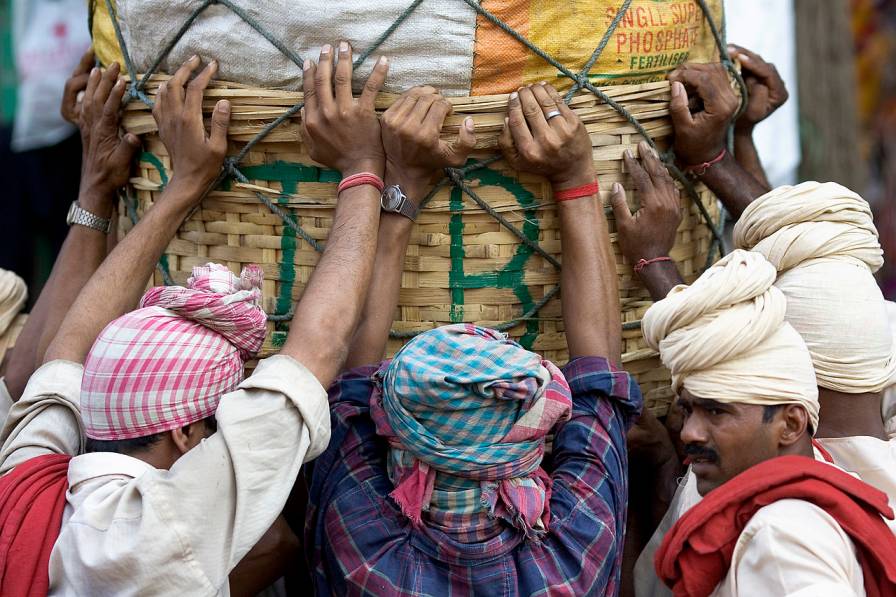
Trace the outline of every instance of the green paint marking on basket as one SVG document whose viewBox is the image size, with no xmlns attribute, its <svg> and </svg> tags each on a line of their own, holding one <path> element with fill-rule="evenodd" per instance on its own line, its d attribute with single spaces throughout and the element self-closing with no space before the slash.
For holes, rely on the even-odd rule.
<svg viewBox="0 0 896 597">
<path fill-rule="evenodd" d="M 151 164 L 158 171 L 161 181 L 161 189 L 163 189 L 167 186 L 169 179 L 167 172 L 160 158 L 159 158 L 154 154 L 150 152 L 141 152 L 140 161 Z"/>
<path fill-rule="evenodd" d="M 165 189 L 169 181 L 168 175 L 163 163 L 159 157 L 152 153 L 143 151 L 139 160 L 150 164 L 158 171 L 160 179 L 160 191 Z M 163 253 L 159 260 L 159 266 L 167 277 L 167 279 L 171 279 L 170 272 L 170 264 L 168 259 L 168 255 Z"/>
<path fill-rule="evenodd" d="M 520 302 L 523 313 L 527 312 L 536 304 L 525 282 L 525 264 L 533 254 L 533 250 L 525 244 L 518 244 L 515 253 L 508 263 L 498 271 L 465 274 L 463 268 L 464 255 L 463 246 L 463 198 L 461 189 L 455 188 L 451 191 L 450 208 L 453 214 L 449 227 L 451 242 L 451 268 L 449 278 L 449 285 L 452 292 L 451 321 L 457 323 L 463 321 L 464 290 L 480 288 L 511 288 Z M 481 186 L 500 186 L 512 194 L 524 212 L 523 234 L 534 243 L 538 241 L 540 228 L 537 218 L 535 196 L 518 181 L 497 171 L 487 168 L 476 170 L 475 177 Z M 527 348 L 531 348 L 539 333 L 538 321 L 527 321 L 525 333 L 520 340 L 520 344 Z"/>
<path fill-rule="evenodd" d="M 282 206 L 295 218 L 295 211 L 288 208 L 289 195 L 296 194 L 299 182 L 319 182 L 325 179 L 340 179 L 339 173 L 314 166 L 289 162 L 278 161 L 268 164 L 242 167 L 243 174 L 250 180 L 260 180 L 280 183 L 283 191 L 277 198 L 277 203 Z M 295 257 L 298 241 L 295 231 L 288 226 L 284 226 L 281 242 L 282 259 L 279 264 L 280 288 L 276 301 L 275 313 L 279 315 L 288 313 L 292 305 L 292 292 L 296 281 Z M 276 327 L 286 329 L 287 322 L 278 322 Z M 276 334 L 272 339 L 275 345 L 278 341 Z M 280 341 L 285 341 L 285 336 Z"/>
<path fill-rule="evenodd" d="M 449 250 L 451 266 L 449 277 L 449 287 L 451 291 L 451 305 L 449 313 L 451 323 L 459 323 L 463 321 L 464 311 L 464 290 L 465 286 L 464 263 L 465 252 L 463 245 L 463 198 L 462 189 L 453 186 L 450 195 L 449 207 L 452 213 L 449 224 L 450 242 Z"/>
</svg>

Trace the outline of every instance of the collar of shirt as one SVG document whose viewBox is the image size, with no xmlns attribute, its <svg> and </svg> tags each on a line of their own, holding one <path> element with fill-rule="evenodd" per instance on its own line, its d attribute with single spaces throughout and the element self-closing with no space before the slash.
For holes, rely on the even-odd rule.
<svg viewBox="0 0 896 597">
<path fill-rule="evenodd" d="M 69 466 L 68 475 L 69 490 L 71 494 L 77 493 L 81 485 L 101 477 L 116 477 L 130 479 L 137 478 L 154 467 L 144 461 L 123 454 L 108 452 L 96 452 L 81 455 L 72 459 Z"/>
</svg>

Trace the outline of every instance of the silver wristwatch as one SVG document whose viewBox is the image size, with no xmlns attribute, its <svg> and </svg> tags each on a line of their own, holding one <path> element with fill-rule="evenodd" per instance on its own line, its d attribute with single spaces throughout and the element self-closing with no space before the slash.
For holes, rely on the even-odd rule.
<svg viewBox="0 0 896 597">
<path fill-rule="evenodd" d="M 381 206 L 384 211 L 392 213 L 396 213 L 406 217 L 412 221 L 415 221 L 420 209 L 411 201 L 407 197 L 399 185 L 388 185 L 383 191 L 381 197 Z"/>
<path fill-rule="evenodd" d="M 78 201 L 74 201 L 71 205 L 66 218 L 66 223 L 70 226 L 74 224 L 81 225 L 101 232 L 105 234 L 109 233 L 111 226 L 111 220 L 102 218 L 80 207 Z"/>
</svg>

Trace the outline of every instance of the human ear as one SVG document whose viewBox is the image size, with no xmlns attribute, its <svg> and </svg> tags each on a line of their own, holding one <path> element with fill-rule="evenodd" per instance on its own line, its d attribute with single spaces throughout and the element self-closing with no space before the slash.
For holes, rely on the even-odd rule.
<svg viewBox="0 0 896 597">
<path fill-rule="evenodd" d="M 809 421 L 808 414 L 803 406 L 796 404 L 789 404 L 782 407 L 776 415 L 776 419 L 780 427 L 779 437 L 779 441 L 782 446 L 790 446 L 794 444 L 810 432 L 808 431 Z"/>
<path fill-rule="evenodd" d="M 187 426 L 175 428 L 170 431 L 172 441 L 181 455 L 185 454 L 192 446 L 192 435 L 196 430 L 191 429 L 192 425 L 187 425 Z"/>
</svg>

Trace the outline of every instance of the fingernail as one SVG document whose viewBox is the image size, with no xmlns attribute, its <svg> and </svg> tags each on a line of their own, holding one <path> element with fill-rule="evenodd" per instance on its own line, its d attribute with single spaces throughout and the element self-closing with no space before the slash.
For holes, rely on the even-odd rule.
<svg viewBox="0 0 896 597">
<path fill-rule="evenodd" d="M 348 43 L 344 41 L 341 41 L 339 45 L 339 51 L 343 53 L 347 52 L 349 48 Z"/>
<path fill-rule="evenodd" d="M 634 157 L 630 149 L 626 149 L 624 153 L 625 153 L 625 156 L 631 159 L 634 159 Z"/>
<path fill-rule="evenodd" d="M 464 121 L 464 125 L 466 129 L 470 132 L 473 132 L 475 127 L 474 124 L 472 117 L 467 117 Z"/>
<path fill-rule="evenodd" d="M 380 65 L 384 65 L 388 64 L 389 60 L 387 56 L 380 56 L 378 63 Z"/>
<path fill-rule="evenodd" d="M 228 100 L 221 100 L 216 104 L 216 108 L 223 113 L 229 113 L 230 109 L 230 104 Z"/>
<path fill-rule="evenodd" d="M 510 95 L 510 100 L 512 101 L 516 101 L 518 98 L 518 93 L 516 92 L 512 92 Z"/>
<path fill-rule="evenodd" d="M 199 58 L 199 56 L 195 54 L 189 59 L 189 62 L 194 62 L 198 60 Z"/>
<path fill-rule="evenodd" d="M 305 59 L 303 63 L 303 70 L 309 70 L 311 66 L 311 62 L 310 59 Z"/>
<path fill-rule="evenodd" d="M 619 193 L 623 193 L 624 189 L 620 183 L 617 182 L 613 184 L 613 192 L 618 194 Z"/>
<path fill-rule="evenodd" d="M 676 82 L 672 82 L 671 85 L 671 94 L 673 97 L 677 97 L 680 93 L 680 83 Z"/>
<path fill-rule="evenodd" d="M 91 76 L 98 74 L 100 71 L 101 70 L 97 67 L 94 67 L 91 71 Z"/>
<path fill-rule="evenodd" d="M 543 86 L 547 85 L 547 82 L 546 81 L 542 81 L 538 84 Z"/>
<path fill-rule="evenodd" d="M 326 44 L 321 47 L 321 54 L 329 54 L 332 48 L 330 44 Z"/>
<path fill-rule="evenodd" d="M 504 117 L 504 121 L 505 125 L 508 125 L 509 123 L 509 117 Z"/>
</svg>

